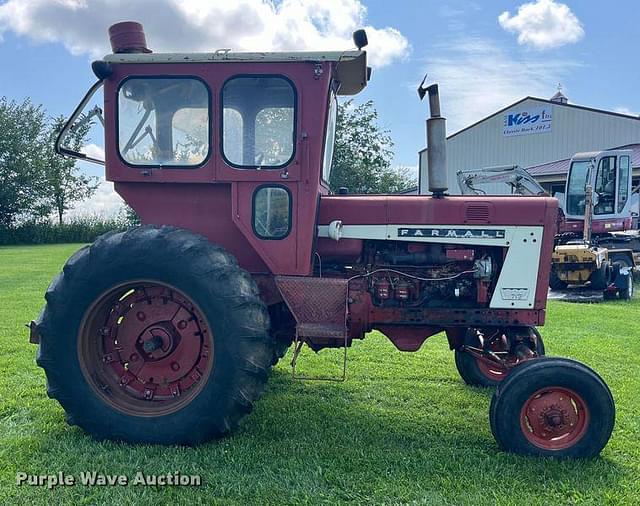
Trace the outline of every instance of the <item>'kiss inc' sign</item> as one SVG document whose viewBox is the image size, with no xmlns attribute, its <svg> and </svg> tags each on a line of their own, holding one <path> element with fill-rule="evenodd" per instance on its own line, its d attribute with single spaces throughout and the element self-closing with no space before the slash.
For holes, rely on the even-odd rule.
<svg viewBox="0 0 640 506">
<path fill-rule="evenodd" d="M 503 137 L 551 132 L 552 122 L 552 113 L 551 106 L 544 106 L 542 107 L 529 108 L 518 111 L 512 111 L 508 112 L 504 115 L 503 128 Z"/>
</svg>

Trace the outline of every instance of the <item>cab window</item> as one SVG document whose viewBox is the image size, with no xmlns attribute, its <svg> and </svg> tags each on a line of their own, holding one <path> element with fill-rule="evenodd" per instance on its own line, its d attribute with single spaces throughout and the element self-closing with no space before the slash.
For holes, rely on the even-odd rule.
<svg viewBox="0 0 640 506">
<path fill-rule="evenodd" d="M 127 164 L 135 166 L 155 166 L 194 167 L 201 165 L 208 158 L 210 143 L 210 102 L 209 91 L 204 82 L 196 78 L 174 77 L 170 78 L 137 77 L 127 79 L 121 86 L 118 93 L 118 145 L 120 156 Z"/>
<path fill-rule="evenodd" d="M 598 215 L 615 213 L 616 172 L 616 156 L 602 157 L 599 163 L 594 190 L 598 195 L 598 203 L 594 207 L 594 214 Z"/>
<path fill-rule="evenodd" d="M 289 191 L 285 187 L 279 186 L 263 186 L 254 193 L 253 204 L 253 226 L 254 232 L 260 239 L 282 239 L 289 234 L 291 227 L 291 199 Z"/>
<path fill-rule="evenodd" d="M 566 200 L 566 210 L 568 215 L 583 216 L 585 212 L 585 188 L 591 165 L 590 161 L 585 160 L 583 161 L 574 161 L 571 166 L 567 185 Z"/>
<path fill-rule="evenodd" d="M 619 174 L 618 197 L 617 213 L 621 213 L 625 206 L 629 197 L 629 180 L 630 162 L 628 156 L 622 156 L 619 160 Z"/>
<path fill-rule="evenodd" d="M 338 106 L 335 94 L 332 92 L 330 96 L 325 143 L 323 157 L 322 179 L 327 182 L 329 182 L 332 165 L 336 130 Z"/>
<path fill-rule="evenodd" d="M 222 88 L 222 150 L 224 159 L 229 165 L 239 168 L 279 168 L 288 164 L 294 158 L 295 146 L 296 94 L 292 83 L 284 77 L 272 76 L 238 76 L 228 80 Z"/>
</svg>

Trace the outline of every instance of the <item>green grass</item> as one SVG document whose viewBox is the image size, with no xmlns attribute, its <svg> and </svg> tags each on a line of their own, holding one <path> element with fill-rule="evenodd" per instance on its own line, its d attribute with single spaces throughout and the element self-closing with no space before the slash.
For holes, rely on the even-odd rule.
<svg viewBox="0 0 640 506">
<path fill-rule="evenodd" d="M 333 504 L 347 502 L 363 504 L 640 504 L 640 300 L 594 305 L 550 302 L 544 334 L 548 354 L 577 358 L 595 368 L 609 384 L 616 400 L 618 413 L 614 435 L 598 460 L 557 462 L 520 457 L 500 452 L 490 433 L 487 416 L 491 392 L 467 387 L 460 380 L 443 336 L 428 340 L 418 353 L 400 353 L 384 338 L 375 332 L 349 350 L 348 382 L 340 384 L 292 382 L 286 362 L 281 362 L 272 373 L 266 393 L 241 428 L 230 437 L 195 448 L 136 446 L 107 442 L 97 443 L 77 428 L 67 427 L 61 406 L 46 397 L 44 375 L 34 362 L 36 347 L 29 344 L 24 323 L 37 316 L 47 284 L 78 245 L 0 247 L 0 504 L 259 504 Z M 201 475 L 203 483 L 199 488 L 157 487 L 73 487 L 53 489 L 15 485 L 16 471 L 45 474 L 61 471 L 75 475 L 88 470 L 119 474 L 180 472 Z M 338 350 L 304 355 L 300 363 L 307 373 L 338 372 L 341 354 Z"/>
</svg>

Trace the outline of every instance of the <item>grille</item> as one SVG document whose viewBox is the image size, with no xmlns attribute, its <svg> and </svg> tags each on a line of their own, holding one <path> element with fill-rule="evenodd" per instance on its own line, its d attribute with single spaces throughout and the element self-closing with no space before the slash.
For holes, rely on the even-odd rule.
<svg viewBox="0 0 640 506">
<path fill-rule="evenodd" d="M 490 218 L 490 207 L 486 204 L 475 204 L 471 205 L 468 205 L 465 210 L 465 222 L 488 223 Z"/>
</svg>

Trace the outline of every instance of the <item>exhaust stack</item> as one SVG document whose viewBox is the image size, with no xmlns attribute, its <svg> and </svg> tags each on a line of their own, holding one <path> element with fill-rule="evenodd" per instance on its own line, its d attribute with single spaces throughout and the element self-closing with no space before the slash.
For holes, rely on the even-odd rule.
<svg viewBox="0 0 640 506">
<path fill-rule="evenodd" d="M 428 189 L 437 198 L 442 197 L 448 188 L 447 173 L 446 150 L 446 119 L 441 116 L 439 94 L 437 83 L 426 88 L 429 97 L 430 117 L 426 122 L 427 142 L 428 178 Z"/>
</svg>

